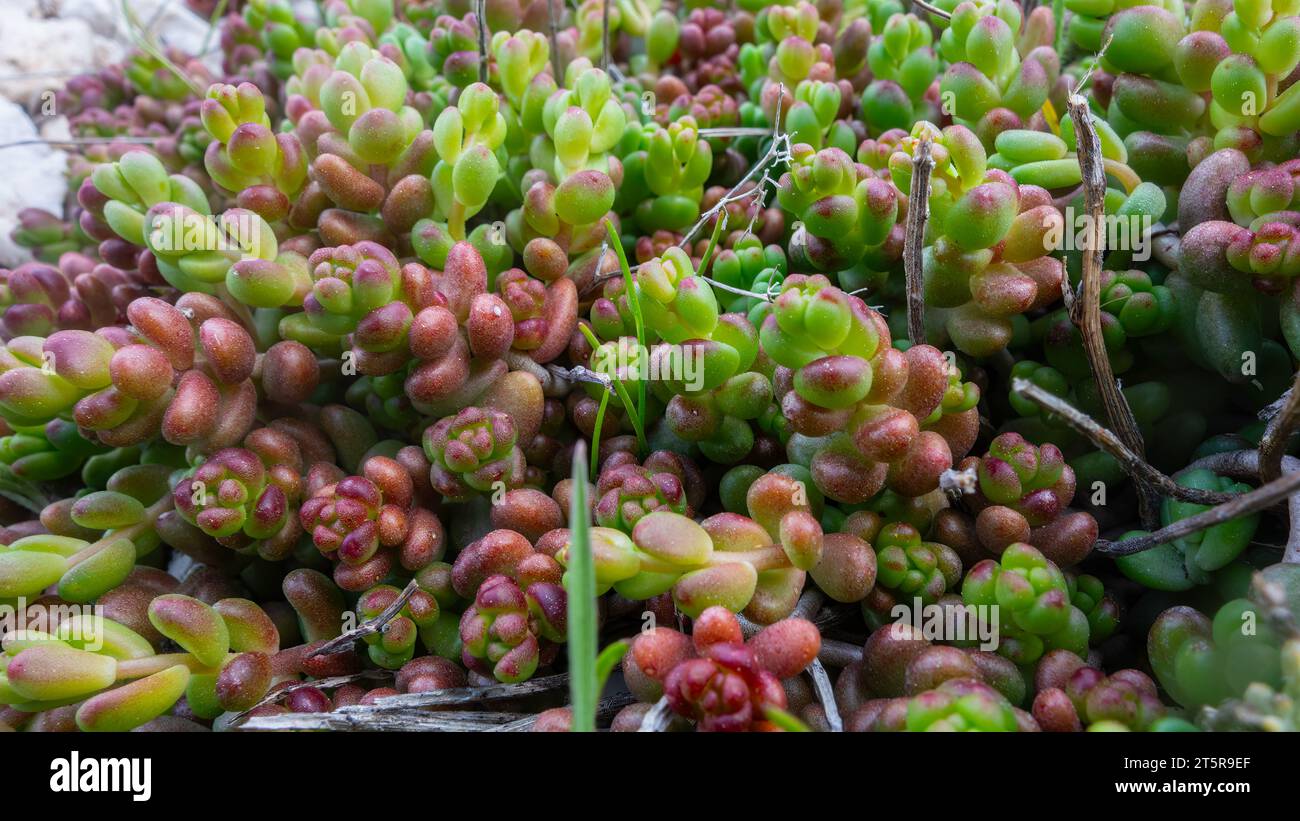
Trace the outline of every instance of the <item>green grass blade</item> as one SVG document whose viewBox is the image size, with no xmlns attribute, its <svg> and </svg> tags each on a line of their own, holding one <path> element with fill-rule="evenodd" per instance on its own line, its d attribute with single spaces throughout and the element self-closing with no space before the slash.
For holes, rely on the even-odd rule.
<svg viewBox="0 0 1300 821">
<path fill-rule="evenodd" d="M 639 446 L 643 454 L 648 451 L 642 418 L 621 380 L 611 379 L 611 383 L 622 404 L 633 426 Z M 579 323 L 578 327 L 594 350 L 600 348 L 600 342 L 587 325 Z M 596 457 L 593 453 L 591 474 L 596 475 Z M 645 380 L 639 380 L 640 386 L 644 388 Z M 648 355 L 648 351 L 642 348 L 643 355 Z"/>
<path fill-rule="evenodd" d="M 575 732 L 594 732 L 599 686 L 597 670 L 597 638 L 595 572 L 589 533 L 587 491 L 588 478 L 586 461 L 585 444 L 579 441 L 573 455 L 569 526 L 571 535 L 566 578 L 568 618 L 567 638 L 572 712 L 571 730 Z"/>
<path fill-rule="evenodd" d="M 594 426 L 591 446 L 590 463 L 590 475 L 599 476 L 599 451 L 604 417 L 607 409 L 610 392 L 607 390 L 602 393 Z"/>
<path fill-rule="evenodd" d="M 782 709 L 772 705 L 768 705 L 764 709 L 765 717 L 775 725 L 788 732 L 812 732 L 809 727 L 793 715 Z"/>
<path fill-rule="evenodd" d="M 613 670 L 630 650 L 630 641 L 623 640 L 610 644 L 598 656 L 596 664 L 597 686 L 597 699 L 603 691 L 606 681 Z"/>
<path fill-rule="evenodd" d="M 724 209 L 716 220 L 714 229 L 711 235 L 709 243 L 702 257 L 698 272 L 702 276 L 706 274 L 708 266 L 716 249 L 720 237 L 721 231 L 725 229 L 727 221 L 727 213 Z"/>
<path fill-rule="evenodd" d="M 629 307 L 633 314 L 637 341 L 643 356 L 648 354 L 643 317 L 639 302 L 639 294 L 635 287 L 631 270 L 620 239 L 611 220 L 607 219 L 604 221 L 610 245 L 614 248 L 622 273 Z M 646 414 L 647 388 L 644 380 L 638 380 L 637 414 L 640 419 L 644 419 Z M 644 435 L 638 433 L 638 446 L 643 457 L 649 451 Z"/>
</svg>

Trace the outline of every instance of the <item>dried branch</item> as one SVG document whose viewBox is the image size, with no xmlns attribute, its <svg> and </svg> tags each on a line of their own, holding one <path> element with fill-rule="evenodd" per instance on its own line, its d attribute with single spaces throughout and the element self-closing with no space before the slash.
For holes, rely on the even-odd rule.
<svg viewBox="0 0 1300 821">
<path fill-rule="evenodd" d="M 819 660 L 815 657 L 807 670 L 813 681 L 815 695 L 822 707 L 828 723 L 832 732 L 843 732 L 843 722 L 839 712 L 830 680 L 825 668 Z"/>
<path fill-rule="evenodd" d="M 1300 491 L 1300 470 L 1288 474 L 1247 493 L 1242 494 L 1225 503 L 1190 517 L 1175 522 L 1150 534 L 1116 542 L 1101 540 L 1097 542 L 1095 549 L 1100 554 L 1114 556 L 1132 555 L 1195 533 L 1236 518 L 1257 512 Z M 1292 547 L 1289 542 L 1287 552 L 1288 557 L 1292 554 Z M 1300 561 L 1299 555 L 1290 561 Z"/>
<path fill-rule="evenodd" d="M 923 253 L 925 232 L 928 213 L 929 181 L 934 164 L 931 154 L 931 147 L 929 139 L 922 139 L 918 145 L 912 161 L 912 174 L 909 191 L 908 208 L 905 226 L 904 255 L 908 329 L 910 341 L 917 345 L 926 343 L 924 315 L 923 276 Z"/>
<path fill-rule="evenodd" d="M 825 596 L 820 590 L 810 587 L 804 590 L 790 615 L 791 618 L 813 619 L 820 610 L 825 600 Z"/>
<path fill-rule="evenodd" d="M 597 706 L 596 714 L 598 719 L 602 719 L 611 717 L 624 707 L 638 700 L 629 692 L 623 692 L 601 700 Z M 512 722 L 489 728 L 487 732 L 526 732 L 531 731 L 539 716 L 535 714 L 524 717 Z"/>
<path fill-rule="evenodd" d="M 1281 475 L 1281 462 L 1290 439 L 1300 422 L 1300 381 L 1300 372 L 1297 372 L 1291 389 L 1287 392 L 1285 400 L 1274 416 L 1269 420 L 1259 446 L 1260 457 L 1259 476 L 1262 483 L 1272 481 Z"/>
<path fill-rule="evenodd" d="M 477 0 L 476 4 L 479 62 L 479 81 L 485 84 L 488 82 L 488 76 L 487 29 L 485 0 Z"/>
<path fill-rule="evenodd" d="M 602 19 L 602 47 L 601 66 L 602 70 L 608 71 L 610 62 L 609 25 L 609 8 L 610 4 L 609 0 L 604 0 L 603 4 Z"/>
<path fill-rule="evenodd" d="M 1188 466 L 1185 470 L 1203 469 L 1210 470 L 1218 474 L 1238 478 L 1253 478 L 1258 476 L 1261 458 L 1259 451 L 1251 449 L 1220 453 L 1202 458 Z M 1284 549 L 1282 562 L 1292 564 L 1300 564 L 1300 493 L 1286 498 L 1289 523 L 1288 539 Z M 1300 458 L 1284 456 L 1280 464 L 1284 475 L 1300 474 Z"/>
<path fill-rule="evenodd" d="M 393 710 L 400 711 L 412 708 L 456 705 L 517 699 L 564 690 L 568 687 L 568 674 L 557 674 L 514 684 L 501 684 L 475 688 L 461 687 L 425 692 L 396 695 L 377 699 L 373 706 L 381 710 Z"/>
<path fill-rule="evenodd" d="M 1102 336 L 1100 298 L 1102 254 L 1105 234 L 1103 221 L 1106 184 L 1099 139 L 1093 125 L 1087 101 L 1079 94 L 1072 94 L 1068 102 L 1068 110 L 1075 127 L 1078 159 L 1082 175 L 1088 220 L 1088 238 L 1083 249 L 1082 268 L 1082 294 L 1071 310 L 1071 321 L 1079 328 L 1087 357 L 1091 366 L 1110 425 L 1129 449 L 1144 459 L 1144 444 L 1131 409 L 1116 382 Z M 1146 480 L 1135 477 L 1141 519 L 1148 529 L 1156 527 L 1158 520 L 1156 500 Z"/>
<path fill-rule="evenodd" d="M 1217 505 L 1231 500 L 1240 494 L 1208 491 L 1181 486 L 1124 445 L 1115 434 L 1064 400 L 1025 378 L 1017 378 L 1012 381 L 1013 392 L 1034 402 L 1042 408 L 1060 417 L 1073 429 L 1086 437 L 1097 447 L 1113 457 L 1128 474 L 1136 480 L 1147 482 L 1163 495 L 1196 504 Z"/>
<path fill-rule="evenodd" d="M 555 6 L 563 0 L 546 0 L 548 13 L 548 26 L 550 45 L 550 59 L 552 75 L 558 85 L 563 83 L 563 76 L 560 70 L 560 59 L 557 31 L 558 23 Z"/>
<path fill-rule="evenodd" d="M 373 618 L 327 642 L 307 655 L 307 659 L 334 653 L 346 649 L 350 649 L 353 641 L 381 632 L 390 621 L 395 618 L 418 588 L 417 581 L 412 578 L 399 597 Z"/>
<path fill-rule="evenodd" d="M 115 137 L 88 137 L 61 139 L 28 138 L 0 144 L 0 150 L 4 149 L 29 145 L 64 146 L 74 146 L 120 143 L 151 145 L 159 142 L 161 138 L 147 137 L 113 136 Z"/>
<path fill-rule="evenodd" d="M 265 696 L 252 707 L 236 715 L 230 722 L 230 726 L 234 727 L 241 724 L 251 713 L 262 707 L 279 702 L 283 697 L 295 691 L 308 688 L 329 689 L 364 680 L 386 679 L 391 677 L 391 671 L 375 670 L 369 670 L 353 674 L 300 682 L 272 691 Z"/>
<path fill-rule="evenodd" d="M 910 0 L 912 5 L 938 17 L 945 20 L 951 20 L 951 14 L 923 0 Z"/>
<path fill-rule="evenodd" d="M 669 707 L 667 697 L 660 698 L 651 709 L 644 715 L 638 732 L 665 732 L 670 723 L 673 715 Z"/>
<path fill-rule="evenodd" d="M 558 365 L 547 365 L 546 369 L 558 378 L 571 382 L 583 382 L 602 385 L 607 391 L 612 389 L 613 381 L 611 377 L 606 374 L 595 371 L 581 365 L 568 368 Z"/>
<path fill-rule="evenodd" d="M 380 731 L 403 732 L 465 732 L 493 730 L 512 722 L 520 721 L 525 717 L 518 713 L 475 712 L 445 712 L 441 713 L 376 711 L 366 706 L 360 705 L 326 713 L 292 713 L 253 717 L 239 728 L 245 731 Z"/>
</svg>

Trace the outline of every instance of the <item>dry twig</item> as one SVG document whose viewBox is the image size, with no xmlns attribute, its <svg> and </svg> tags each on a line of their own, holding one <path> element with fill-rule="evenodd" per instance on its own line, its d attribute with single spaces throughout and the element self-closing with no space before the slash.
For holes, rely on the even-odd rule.
<svg viewBox="0 0 1300 821">
<path fill-rule="evenodd" d="M 329 641 L 310 653 L 306 658 L 312 658 L 333 653 L 350 648 L 354 641 L 380 632 L 400 611 L 418 588 L 417 581 L 413 579 L 402 592 L 400 596 L 373 618 Z"/>
<path fill-rule="evenodd" d="M 385 679 L 391 677 L 391 671 L 375 670 L 369 670 L 353 674 L 295 683 L 269 693 L 260 700 L 252 707 L 236 715 L 229 724 L 233 727 L 241 725 L 250 714 L 260 708 L 277 702 L 285 696 L 295 691 L 307 688 L 329 689 L 364 680 Z"/>
<path fill-rule="evenodd" d="M 249 731 L 292 730 L 427 732 L 460 732 L 494 730 L 506 724 L 522 720 L 524 715 L 517 713 L 473 712 L 444 712 L 440 713 L 377 711 L 359 705 L 325 713 L 292 713 L 253 717 L 243 724 L 240 729 Z"/>
<path fill-rule="evenodd" d="M 1260 456 L 1259 477 L 1261 482 L 1272 481 L 1280 476 L 1282 459 L 1290 439 L 1300 422 L 1300 372 L 1297 372 L 1292 388 L 1288 391 L 1281 406 L 1268 422 L 1259 447 Z"/>
<path fill-rule="evenodd" d="M 1221 475 L 1247 479 L 1257 477 L 1260 469 L 1260 454 L 1258 450 L 1250 449 L 1215 454 L 1199 459 L 1184 470 L 1207 469 Z M 1283 551 L 1283 563 L 1300 564 L 1300 494 L 1295 494 L 1286 499 L 1289 522 L 1288 539 Z M 1300 473 L 1300 458 L 1284 456 L 1281 462 L 1281 469 L 1286 476 Z"/>
<path fill-rule="evenodd" d="M 910 0 L 912 5 L 947 21 L 951 19 L 951 14 L 933 5 L 925 0 Z"/>
<path fill-rule="evenodd" d="M 1013 392 L 1034 402 L 1044 409 L 1059 416 L 1076 431 L 1087 437 L 1097 447 L 1113 457 L 1127 473 L 1137 481 L 1146 481 L 1163 495 L 1196 504 L 1215 505 L 1229 501 L 1240 494 L 1216 492 L 1184 487 L 1151 465 L 1127 447 L 1114 433 L 1071 405 L 1063 399 L 1047 391 L 1040 386 L 1026 379 L 1017 378 L 1011 383 Z"/>
<path fill-rule="evenodd" d="M 485 4 L 485 0 L 477 0 L 476 5 L 477 30 L 478 34 L 479 69 L 479 81 L 485 85 L 488 81 L 488 77 L 487 28 Z"/>
<path fill-rule="evenodd" d="M 515 699 L 563 690 L 568 687 L 568 674 L 557 674 L 513 684 L 501 684 L 475 688 L 463 687 L 425 692 L 396 695 L 377 699 L 373 706 L 379 710 L 404 710 L 421 707 L 448 706 Z"/>
<path fill-rule="evenodd" d="M 818 658 L 814 658 L 808 669 L 809 674 L 813 682 L 815 695 L 822 707 L 831 732 L 843 732 L 843 722 L 835 698 L 833 688 L 826 670 Z"/>
<path fill-rule="evenodd" d="M 904 256 L 908 329 L 910 341 L 917 345 L 926 343 L 923 286 L 923 250 L 928 208 L 929 183 L 934 164 L 931 154 L 931 146 L 928 139 L 922 139 L 919 143 L 912 161 L 912 174 L 909 191 L 908 208 L 905 227 Z"/>
<path fill-rule="evenodd" d="M 637 732 L 664 732 L 670 724 L 673 714 L 669 707 L 667 697 L 660 698 L 650 710 L 644 716 Z"/>
<path fill-rule="evenodd" d="M 560 70 L 561 66 L 557 33 L 558 29 L 558 23 L 555 5 L 563 0 L 546 0 L 548 13 L 548 25 L 550 45 L 550 58 L 552 75 L 558 85 L 563 83 L 563 75 Z"/>
<path fill-rule="evenodd" d="M 1242 494 L 1225 503 L 1188 518 L 1180 520 L 1149 534 L 1115 542 L 1099 539 L 1094 550 L 1102 555 L 1119 556 L 1132 555 L 1195 533 L 1241 516 L 1252 514 L 1300 492 L 1300 471 L 1288 474 L 1247 493 Z M 1288 542 L 1287 557 L 1293 553 L 1293 540 Z M 1290 559 L 1284 557 L 1284 561 L 1300 561 L 1300 555 Z"/>
<path fill-rule="evenodd" d="M 1099 140 L 1093 124 L 1087 100 L 1075 93 L 1068 101 L 1068 110 L 1075 127 L 1078 159 L 1081 168 L 1088 219 L 1088 238 L 1083 249 L 1081 298 L 1072 305 L 1071 320 L 1081 332 L 1084 347 L 1110 424 L 1124 444 L 1144 460 L 1144 444 L 1131 409 L 1116 382 L 1102 336 L 1100 298 L 1102 254 L 1104 239 L 1104 204 L 1106 185 Z M 1135 478 L 1141 519 L 1148 529 L 1155 527 L 1158 521 L 1156 500 L 1146 480 Z"/>
</svg>

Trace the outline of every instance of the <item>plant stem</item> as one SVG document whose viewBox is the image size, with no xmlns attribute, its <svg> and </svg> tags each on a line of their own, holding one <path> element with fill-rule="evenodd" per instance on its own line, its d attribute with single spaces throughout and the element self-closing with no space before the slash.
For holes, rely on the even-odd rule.
<svg viewBox="0 0 1300 821">
<path fill-rule="evenodd" d="M 217 29 L 219 21 L 223 18 L 229 0 L 219 0 L 209 20 L 209 30 L 205 33 L 197 56 L 201 57 L 207 54 L 212 36 Z"/>
<path fill-rule="evenodd" d="M 1085 350 L 1109 421 L 1123 443 L 1144 460 L 1144 444 L 1131 409 L 1116 382 L 1102 335 L 1100 300 L 1102 249 L 1105 234 L 1103 218 L 1106 184 L 1099 139 L 1093 124 L 1087 101 L 1081 95 L 1073 94 L 1068 101 L 1068 110 L 1075 127 L 1078 158 L 1082 175 L 1085 202 L 1089 218 L 1088 239 L 1083 251 L 1082 297 L 1071 308 L 1071 320 L 1080 330 Z M 1154 529 L 1158 522 L 1156 499 L 1146 481 L 1135 477 L 1141 519 L 1146 529 Z"/>
<path fill-rule="evenodd" d="M 1286 475 L 1247 493 L 1239 495 L 1230 501 L 1190 517 L 1175 522 L 1150 534 L 1116 542 L 1098 540 L 1095 551 L 1103 555 L 1118 556 L 1132 555 L 1201 531 L 1241 516 L 1252 514 L 1300 492 L 1300 470 Z"/>
<path fill-rule="evenodd" d="M 548 16 L 548 27 L 550 46 L 550 61 L 552 75 L 558 86 L 563 84 L 563 76 L 560 70 L 560 57 L 557 33 L 558 25 L 555 6 L 563 0 L 546 0 Z"/>
<path fill-rule="evenodd" d="M 1281 407 L 1268 423 L 1260 443 L 1259 451 L 1260 455 L 1259 477 L 1262 482 L 1272 481 L 1282 475 L 1281 466 L 1286 447 L 1300 420 L 1300 375 L 1297 371 L 1292 388 L 1288 391 Z"/>
<path fill-rule="evenodd" d="M 179 664 L 187 666 L 192 672 L 215 672 L 215 669 L 202 664 L 192 655 L 188 653 L 171 653 L 124 660 L 118 662 L 116 676 L 118 680 L 135 679 L 146 677 L 162 671 Z"/>
<path fill-rule="evenodd" d="M 603 0 L 602 23 L 602 46 L 601 69 L 608 72 L 609 68 L 610 54 L 609 8 L 610 4 L 609 0 Z"/>
<path fill-rule="evenodd" d="M 1237 478 L 1253 478 L 1258 476 L 1261 467 L 1259 451 L 1251 449 L 1225 452 L 1211 455 L 1197 460 L 1183 470 L 1206 469 L 1218 474 Z M 1300 564 L 1300 494 L 1287 498 L 1287 512 L 1289 519 L 1289 532 L 1282 559 L 1283 563 Z M 1284 474 L 1289 475 L 1300 472 L 1300 459 L 1287 455 L 1282 458 L 1281 467 Z"/>
<path fill-rule="evenodd" d="M 924 315 L 925 309 L 923 291 L 923 250 L 928 208 L 929 182 L 934 163 L 931 154 L 931 148 L 929 139 L 922 139 L 918 145 L 912 161 L 912 176 L 909 189 L 908 210 L 905 227 L 904 253 L 908 330 L 910 342 L 915 345 L 926 343 Z"/>
<path fill-rule="evenodd" d="M 330 640 L 307 655 L 307 659 L 334 653 L 346 649 L 350 649 L 354 641 L 383 631 L 384 627 L 398 614 L 418 588 L 418 582 L 413 578 L 398 597 L 376 616 L 352 629 Z"/>
<path fill-rule="evenodd" d="M 476 7 L 479 60 L 479 82 L 486 84 L 488 80 L 487 28 L 485 6 L 485 0 L 477 0 Z"/>
<path fill-rule="evenodd" d="M 1076 431 L 1087 437 L 1094 445 L 1114 458 L 1126 472 L 1136 480 L 1140 479 L 1148 482 L 1164 495 L 1187 502 L 1209 505 L 1221 504 L 1234 498 L 1240 494 L 1209 491 L 1181 486 L 1171 478 L 1155 468 L 1121 442 L 1115 434 L 1059 397 L 1028 380 L 1017 378 L 1012 381 L 1013 392 L 1034 402 L 1044 409 L 1059 416 Z"/>
</svg>

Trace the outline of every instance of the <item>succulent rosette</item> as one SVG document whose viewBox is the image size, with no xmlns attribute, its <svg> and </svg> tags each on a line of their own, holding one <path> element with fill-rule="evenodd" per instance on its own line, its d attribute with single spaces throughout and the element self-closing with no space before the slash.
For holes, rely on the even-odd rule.
<svg viewBox="0 0 1300 821">
<path fill-rule="evenodd" d="M 931 28 L 914 14 L 897 14 L 889 17 L 882 31 L 871 39 L 866 58 L 873 79 L 863 92 L 861 103 L 863 116 L 873 136 L 895 128 L 906 129 L 913 123 L 923 119 L 934 119 L 933 105 L 926 96 L 939 72 L 939 58 L 933 46 L 933 34 Z"/>
<path fill-rule="evenodd" d="M 804 233 L 791 252 L 821 270 L 839 270 L 856 264 L 869 249 L 883 244 L 888 238 L 898 216 L 898 199 L 896 191 L 886 182 L 861 172 L 849 155 L 839 148 L 829 148 L 818 151 L 808 144 L 794 145 L 791 170 L 783 176 L 777 199 L 783 208 L 798 215 L 803 222 Z"/>
<path fill-rule="evenodd" d="M 490 493 L 498 482 L 508 488 L 518 487 L 524 479 L 524 458 L 517 444 L 517 429 L 511 416 L 492 409 L 471 407 L 440 420 L 425 430 L 422 441 L 425 453 L 432 465 L 430 478 L 434 485 L 445 497 L 463 499 L 475 492 Z"/>
<path fill-rule="evenodd" d="M 939 51 L 949 64 L 940 82 L 940 99 L 955 121 L 972 129 L 987 145 L 1001 130 L 1026 126 L 1047 100 L 1061 70 L 1061 59 L 1051 47 L 1054 30 L 1050 13 L 1039 13 L 1033 16 L 1033 24 L 1021 36 L 1025 20 L 1021 7 L 1007 0 L 994 3 L 963 2 L 957 5 L 948 26 L 939 38 Z"/>
<path fill-rule="evenodd" d="M 666 127 L 655 124 L 644 126 L 641 139 L 645 149 L 630 154 L 623 159 L 625 187 L 619 193 L 620 201 L 634 204 L 638 224 L 645 231 L 665 230 L 680 231 L 689 227 L 698 219 L 704 184 L 712 171 L 713 153 L 707 141 L 698 136 L 699 126 L 694 118 L 688 115 L 674 119 Z"/>
<path fill-rule="evenodd" d="M 455 727 L 538 730 L 1140 732 L 1297 729 L 1300 680 L 1294 538 L 1275 494 L 1296 469 L 1290 386 L 1300 345 L 1300 13 L 1295 0 L 1074 0 L 1023 9 L 1010 0 L 760 2 L 487 0 L 186 0 L 215 30 L 202 56 L 142 34 L 129 53 L 40 97 L 40 116 L 67 118 L 67 186 L 14 213 L 11 256 L 0 271 L 0 614 L 11 608 L 21 630 L 0 636 L 0 732 Z M 1023 379 L 1115 432 L 1177 488 L 1096 447 L 1103 434 L 1026 397 Z M 1105 383 L 1104 356 L 1142 441 L 1131 442 Z M 416 692 L 438 707 L 416 715 L 386 698 Z M 1163 492 L 1160 505 L 1136 504 L 1134 475 Z M 922 150 L 932 159 L 925 196 L 911 196 Z M 1105 253 L 1084 253 L 1099 215 Z M 1097 207 L 1090 158 L 1105 177 Z"/>
<path fill-rule="evenodd" d="M 630 455 L 606 461 L 596 484 L 596 491 L 599 497 L 594 509 L 595 520 L 600 527 L 614 528 L 630 533 L 640 519 L 653 512 L 664 510 L 689 516 L 692 511 L 688 495 L 687 483 L 699 483 L 698 468 L 670 451 L 655 451 L 640 465 Z"/>
<path fill-rule="evenodd" d="M 999 560 L 987 559 L 971 567 L 961 585 L 962 600 L 969 605 L 998 608 L 1001 634 L 997 652 L 1019 664 L 1033 664 L 1046 650 L 1058 647 L 1086 652 L 1088 635 L 1087 616 L 1071 605 L 1066 578 L 1057 566 L 1029 544 L 1015 543 L 1007 547 Z"/>
<path fill-rule="evenodd" d="M 294 133 L 274 134 L 262 92 L 253 83 L 242 83 L 238 86 L 215 84 L 210 87 L 201 109 L 203 127 L 213 139 L 207 146 L 204 156 L 205 169 L 217 184 L 251 204 L 271 223 L 287 217 L 291 202 L 307 179 L 307 161 L 301 145 Z"/>
<path fill-rule="evenodd" d="M 597 246 L 605 235 L 598 223 L 614 204 L 616 188 L 623 178 L 622 164 L 609 154 L 622 138 L 627 121 L 625 110 L 613 94 L 610 78 L 604 71 L 591 66 L 590 61 L 579 59 L 565 67 L 565 87 L 547 98 L 539 113 L 546 139 L 535 140 L 530 150 L 535 174 L 524 179 L 522 208 L 512 211 L 507 220 L 511 243 L 518 249 L 535 237 L 552 238 L 572 256 Z M 525 120 L 536 120 L 537 114 L 529 113 Z"/>
<path fill-rule="evenodd" d="M 279 537 L 290 519 L 300 491 L 300 476 L 289 465 L 265 465 L 258 454 L 243 448 L 227 448 L 215 453 L 174 487 L 173 496 L 177 511 L 187 520 L 205 533 L 234 547 L 249 545 L 268 556 L 292 548 L 299 531 L 290 527 L 288 538 Z"/>
<path fill-rule="evenodd" d="M 551 655 L 555 644 L 565 640 L 565 591 L 558 585 L 536 581 L 524 590 L 508 576 L 495 575 L 486 579 L 479 588 L 474 601 L 464 612 L 460 625 L 464 663 L 472 669 L 491 674 L 500 682 L 515 683 L 529 679 L 542 662 L 543 654 Z"/>
</svg>

